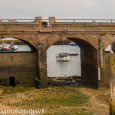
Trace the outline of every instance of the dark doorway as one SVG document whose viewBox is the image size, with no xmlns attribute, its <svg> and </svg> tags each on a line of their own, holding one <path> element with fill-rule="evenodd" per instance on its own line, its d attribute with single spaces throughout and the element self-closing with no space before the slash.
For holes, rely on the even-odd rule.
<svg viewBox="0 0 115 115">
<path fill-rule="evenodd" d="M 15 77 L 10 77 L 10 86 L 15 86 Z"/>
</svg>

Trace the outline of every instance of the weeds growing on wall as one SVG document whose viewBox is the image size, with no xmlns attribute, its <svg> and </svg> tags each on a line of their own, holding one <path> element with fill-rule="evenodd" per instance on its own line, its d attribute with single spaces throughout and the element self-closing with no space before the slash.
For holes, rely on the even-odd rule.
<svg viewBox="0 0 115 115">
<path fill-rule="evenodd" d="M 35 78 L 35 85 L 37 89 L 40 89 L 40 83 L 41 81 L 37 78 Z"/>
</svg>

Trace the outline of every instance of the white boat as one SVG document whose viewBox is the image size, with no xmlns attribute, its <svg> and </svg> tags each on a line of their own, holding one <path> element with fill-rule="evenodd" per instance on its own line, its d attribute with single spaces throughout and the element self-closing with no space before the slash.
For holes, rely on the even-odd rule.
<svg viewBox="0 0 115 115">
<path fill-rule="evenodd" d="M 0 51 L 9 51 L 10 49 L 10 45 L 6 44 L 5 44 L 1 46 Z"/>
<path fill-rule="evenodd" d="M 16 45 L 12 45 L 10 46 L 11 50 L 18 50 L 18 46 Z"/>
<path fill-rule="evenodd" d="M 10 44 L 4 43 L 4 40 L 3 43 L 0 43 L 0 51 L 5 51 L 14 50 L 18 50 L 18 46 L 13 44 L 13 43 Z"/>
<path fill-rule="evenodd" d="M 69 57 L 68 53 L 64 52 L 60 53 L 59 52 L 56 56 L 56 60 L 62 62 L 66 62 L 70 61 L 70 55 Z"/>
</svg>

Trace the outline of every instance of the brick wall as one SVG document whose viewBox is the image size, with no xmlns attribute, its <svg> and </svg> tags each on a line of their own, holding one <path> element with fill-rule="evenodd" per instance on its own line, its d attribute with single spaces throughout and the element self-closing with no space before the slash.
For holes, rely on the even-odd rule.
<svg viewBox="0 0 115 115">
<path fill-rule="evenodd" d="M 0 80 L 7 80 L 7 85 L 9 85 L 10 76 L 11 77 L 15 77 L 15 81 L 19 81 L 20 84 L 34 85 L 34 78 L 37 77 L 37 71 L 36 73 L 37 67 L 37 63 L 36 65 L 37 60 L 36 53 L 0 53 Z"/>
</svg>

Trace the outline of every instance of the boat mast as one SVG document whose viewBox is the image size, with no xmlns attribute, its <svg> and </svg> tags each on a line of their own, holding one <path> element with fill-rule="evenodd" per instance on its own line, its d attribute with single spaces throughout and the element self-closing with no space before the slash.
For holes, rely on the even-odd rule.
<svg viewBox="0 0 115 115">
<path fill-rule="evenodd" d="M 63 51 L 64 39 L 63 41 L 62 48 L 62 53 Z"/>
</svg>

